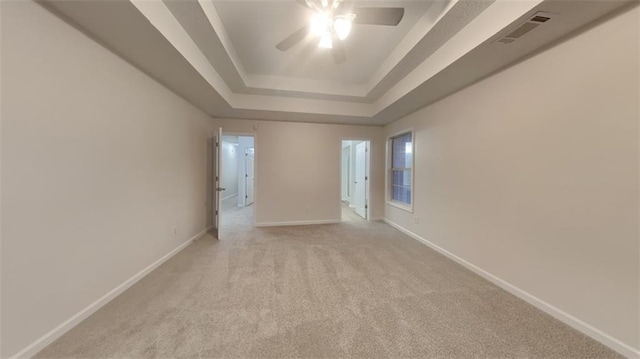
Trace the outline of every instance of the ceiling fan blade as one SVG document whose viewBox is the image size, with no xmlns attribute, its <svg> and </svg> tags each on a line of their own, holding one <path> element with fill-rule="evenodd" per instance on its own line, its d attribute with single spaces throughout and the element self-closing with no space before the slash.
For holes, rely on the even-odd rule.
<svg viewBox="0 0 640 359">
<path fill-rule="evenodd" d="M 309 31 L 308 26 L 306 25 L 294 32 L 286 38 L 276 45 L 276 48 L 282 51 L 286 51 L 304 39 L 307 35 Z"/>
<path fill-rule="evenodd" d="M 343 41 L 338 39 L 337 37 L 334 37 L 331 51 L 335 64 L 340 64 L 346 61 L 346 53 L 344 47 Z"/>
<path fill-rule="evenodd" d="M 354 24 L 377 25 L 395 26 L 399 24 L 403 17 L 404 13 L 404 8 L 357 8 L 352 11 L 357 16 L 354 20 Z"/>
</svg>

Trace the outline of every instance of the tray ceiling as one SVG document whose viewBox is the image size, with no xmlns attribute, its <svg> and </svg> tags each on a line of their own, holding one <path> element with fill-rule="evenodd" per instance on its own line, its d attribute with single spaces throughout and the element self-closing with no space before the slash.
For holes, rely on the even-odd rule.
<svg viewBox="0 0 640 359">
<path fill-rule="evenodd" d="M 107 1 L 54 0 L 40 2 L 196 106 L 215 117 L 250 118 L 295 121 L 383 125 L 433 102 L 474 82 L 561 38 L 600 17 L 632 2 L 611 0 L 591 1 L 533 0 L 508 1 L 496 0 L 374 1 L 346 1 L 344 6 L 365 7 L 405 7 L 405 15 L 398 27 L 355 25 L 345 44 L 347 61 L 336 66 L 328 52 L 307 41 L 284 53 L 276 49 L 274 45 L 304 24 L 312 13 L 294 0 L 286 1 L 137 0 Z M 552 19 L 509 44 L 496 42 L 540 11 L 554 15 Z"/>
<path fill-rule="evenodd" d="M 313 12 L 296 2 L 288 1 L 269 2 L 231 1 L 214 1 L 214 5 L 233 46 L 239 57 L 246 72 L 251 74 L 280 76 L 332 81 L 364 85 L 370 77 L 424 14 L 432 3 L 428 1 L 371 1 L 352 3 L 355 7 L 404 7 L 405 14 L 399 26 L 355 25 L 349 36 L 344 42 L 347 58 L 343 64 L 335 64 L 329 50 L 317 48 L 317 40 L 312 37 L 285 52 L 276 49 L 275 45 L 290 34 L 309 23 Z"/>
</svg>

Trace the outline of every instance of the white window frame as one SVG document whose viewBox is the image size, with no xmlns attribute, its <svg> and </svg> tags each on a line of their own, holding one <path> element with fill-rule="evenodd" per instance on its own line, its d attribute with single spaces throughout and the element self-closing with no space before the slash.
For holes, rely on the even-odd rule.
<svg viewBox="0 0 640 359">
<path fill-rule="evenodd" d="M 395 133 L 387 137 L 387 154 L 386 173 L 387 171 L 386 180 L 386 204 L 408 212 L 412 214 L 414 209 L 415 187 L 415 133 L 412 127 Z M 392 199 L 393 188 L 392 190 L 393 180 L 392 156 L 393 152 L 392 145 L 392 139 L 411 133 L 411 147 L 412 151 L 411 162 L 411 203 L 409 204 Z"/>
</svg>

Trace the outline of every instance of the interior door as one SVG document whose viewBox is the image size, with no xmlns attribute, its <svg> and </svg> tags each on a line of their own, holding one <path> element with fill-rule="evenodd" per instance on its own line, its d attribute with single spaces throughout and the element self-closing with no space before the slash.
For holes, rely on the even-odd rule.
<svg viewBox="0 0 640 359">
<path fill-rule="evenodd" d="M 342 159 L 341 188 L 342 194 L 341 199 L 348 202 L 350 193 L 349 194 L 350 184 L 350 168 L 351 146 L 341 148 L 343 152 L 342 155 Z"/>
<path fill-rule="evenodd" d="M 367 218 L 366 201 L 366 155 L 367 151 L 366 142 L 364 141 L 356 145 L 354 169 L 355 170 L 354 179 L 354 205 L 356 213 L 365 219 Z"/>
<path fill-rule="evenodd" d="M 254 201 L 254 187 L 255 179 L 254 174 L 254 170 L 255 148 L 246 148 L 245 151 L 245 199 L 245 206 L 251 205 Z"/>
<path fill-rule="evenodd" d="M 222 150 L 221 146 L 222 136 L 222 128 L 218 128 L 218 133 L 214 134 L 214 139 L 215 147 L 214 145 L 213 164 L 212 166 L 215 174 L 214 182 L 213 201 L 213 222 L 212 231 L 215 238 L 220 239 L 221 217 L 221 205 L 222 193 L 220 193 L 226 189 L 221 188 L 222 174 Z"/>
</svg>

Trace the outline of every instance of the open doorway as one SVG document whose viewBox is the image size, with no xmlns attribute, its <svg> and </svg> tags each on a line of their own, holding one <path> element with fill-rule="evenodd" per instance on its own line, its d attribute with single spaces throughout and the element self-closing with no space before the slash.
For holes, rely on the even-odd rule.
<svg viewBox="0 0 640 359">
<path fill-rule="evenodd" d="M 221 197 L 222 229 L 231 226 L 253 226 L 253 219 L 255 156 L 254 137 L 250 136 L 234 135 L 223 135 L 220 145 L 221 153 L 221 163 L 222 167 L 221 186 L 224 190 Z"/>
<path fill-rule="evenodd" d="M 369 167 L 370 162 L 369 155 L 370 141 L 366 140 L 343 140 L 341 144 L 341 205 L 342 221 L 361 221 L 366 220 L 370 217 L 369 210 Z"/>
</svg>

